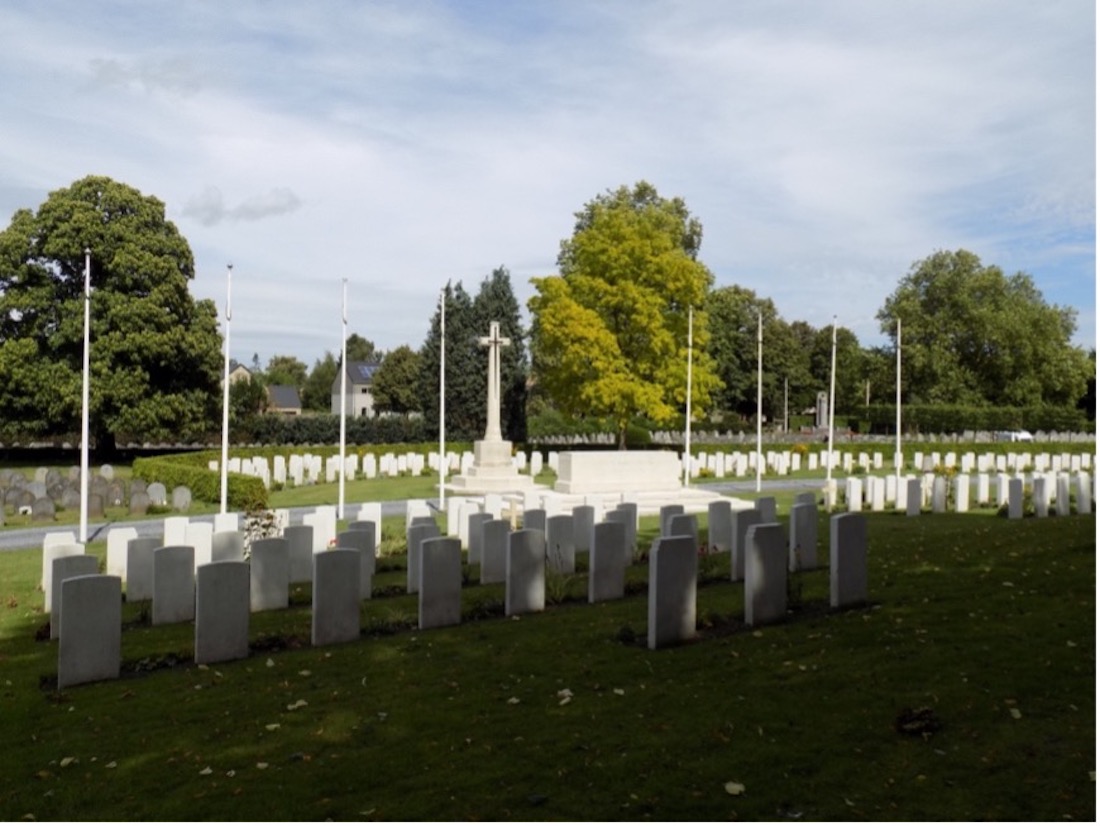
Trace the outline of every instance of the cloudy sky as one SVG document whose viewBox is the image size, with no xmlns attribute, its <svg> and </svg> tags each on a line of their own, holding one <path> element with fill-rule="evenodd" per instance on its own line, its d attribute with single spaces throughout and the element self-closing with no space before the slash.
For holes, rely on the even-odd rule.
<svg viewBox="0 0 1100 826">
<path fill-rule="evenodd" d="M 773 299 L 783 317 L 825 327 L 834 315 L 866 344 L 883 343 L 874 315 L 913 263 L 939 249 L 965 248 L 1010 272 L 1030 272 L 1048 302 L 1078 309 L 1077 343 L 1095 344 L 1095 230 L 1096 24 L 1093 0 L 464 0 L 288 0 L 156 3 L 115 0 L 6 0 L 0 13 L 0 222 L 87 174 L 104 174 L 160 199 L 196 254 L 193 294 L 224 306 L 226 263 L 233 262 L 233 356 L 243 361 L 291 353 L 309 364 L 340 344 L 340 284 L 348 278 L 350 328 L 385 348 L 423 342 L 438 291 L 448 280 L 461 280 L 471 292 L 497 265 L 509 268 L 521 304 L 531 295 L 530 277 L 555 273 L 559 243 L 572 232 L 574 212 L 605 191 L 647 179 L 665 197 L 680 196 L 705 227 L 701 256 L 720 285 L 739 284 Z"/>
</svg>

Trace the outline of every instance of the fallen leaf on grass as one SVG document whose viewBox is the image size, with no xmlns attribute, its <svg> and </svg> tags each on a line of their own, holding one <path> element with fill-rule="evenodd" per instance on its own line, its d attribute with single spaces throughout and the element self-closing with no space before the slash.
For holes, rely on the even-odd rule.
<svg viewBox="0 0 1100 826">
<path fill-rule="evenodd" d="M 293 711 L 308 705 L 307 701 L 300 699 L 295 702 L 287 706 L 287 711 Z"/>
<path fill-rule="evenodd" d="M 274 731 L 280 728 L 280 724 L 268 724 L 264 727 L 268 731 Z"/>
<path fill-rule="evenodd" d="M 302 670 L 298 672 L 300 676 L 305 677 L 309 677 L 312 673 L 308 670 Z"/>
<path fill-rule="evenodd" d="M 208 766 L 199 772 L 199 774 L 204 776 L 213 774 L 213 769 Z"/>
<path fill-rule="evenodd" d="M 274 667 L 275 664 L 273 660 L 274 659 L 268 658 L 265 664 L 266 664 L 267 667 Z"/>
<path fill-rule="evenodd" d="M 727 793 L 733 796 L 738 796 L 744 793 L 746 788 L 743 784 L 733 781 L 729 781 L 724 784 L 724 788 Z"/>
<path fill-rule="evenodd" d="M 113 769 L 117 767 L 117 763 L 116 761 L 112 761 L 106 764 L 105 763 L 105 767 L 109 769 Z"/>
<path fill-rule="evenodd" d="M 615 688 L 614 690 L 613 688 L 613 693 L 619 696 L 624 696 L 626 691 L 620 688 Z"/>
<path fill-rule="evenodd" d="M 76 757 L 66 757 L 61 759 L 60 764 L 59 764 L 62 769 L 70 765 L 76 761 Z"/>
<path fill-rule="evenodd" d="M 259 762 L 256 764 L 256 768 L 262 770 L 268 768 L 269 764 L 265 762 Z"/>
<path fill-rule="evenodd" d="M 1022 715 L 1021 711 L 1017 708 L 1014 707 L 1009 709 L 1009 712 L 1013 719 L 1021 719 Z"/>
<path fill-rule="evenodd" d="M 513 696 L 509 698 L 506 702 L 508 703 L 506 704 L 519 704 L 520 702 L 519 698 Z"/>
</svg>

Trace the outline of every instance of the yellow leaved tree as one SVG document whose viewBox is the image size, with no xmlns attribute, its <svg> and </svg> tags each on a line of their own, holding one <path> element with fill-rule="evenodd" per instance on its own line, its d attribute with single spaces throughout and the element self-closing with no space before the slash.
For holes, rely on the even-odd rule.
<svg viewBox="0 0 1100 826">
<path fill-rule="evenodd" d="M 670 426 L 681 420 L 686 402 L 689 308 L 694 308 L 693 326 L 692 409 L 694 418 L 708 409 L 712 393 L 721 387 L 711 357 L 704 351 L 708 337 L 704 301 L 714 277 L 697 258 L 703 228 L 679 198 L 662 199 L 652 185 L 642 181 L 630 189 L 624 186 L 593 199 L 578 214 L 573 236 L 562 243 L 558 261 L 560 275 L 532 279 L 536 292 L 528 304 L 533 316 L 531 339 L 534 378 L 542 392 L 563 414 L 614 419 L 621 448 L 625 448 L 626 426 L 637 416 Z"/>
</svg>

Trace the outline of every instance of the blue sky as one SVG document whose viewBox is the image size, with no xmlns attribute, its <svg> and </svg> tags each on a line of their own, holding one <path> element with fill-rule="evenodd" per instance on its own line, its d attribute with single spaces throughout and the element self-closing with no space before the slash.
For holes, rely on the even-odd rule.
<svg viewBox="0 0 1100 826">
<path fill-rule="evenodd" d="M 647 179 L 666 197 L 680 196 L 705 227 L 701 256 L 718 285 L 738 284 L 773 299 L 783 317 L 825 327 L 835 315 L 867 345 L 883 343 L 874 315 L 913 263 L 939 249 L 969 248 L 989 264 L 1030 273 L 1047 301 L 1078 309 L 1077 343 L 1095 346 L 1096 24 L 1093 0 L 624 0 L 301 2 L 291 0 L 163 3 L 68 0 L 7 0 L 0 12 L 0 222 L 87 174 L 105 174 L 160 199 L 196 254 L 193 294 L 224 306 L 226 263 L 234 263 L 232 351 L 239 360 L 291 353 L 309 364 L 340 344 L 341 278 L 348 278 L 350 328 L 385 348 L 421 344 L 441 285 L 460 279 L 471 292 L 497 265 L 509 268 L 521 304 L 532 294 L 528 278 L 555 273 L 557 252 L 582 205 L 607 190 Z"/>
</svg>

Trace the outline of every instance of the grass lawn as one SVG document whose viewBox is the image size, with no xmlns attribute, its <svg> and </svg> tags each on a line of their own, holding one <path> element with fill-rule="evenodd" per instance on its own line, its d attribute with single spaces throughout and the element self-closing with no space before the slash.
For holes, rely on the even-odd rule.
<svg viewBox="0 0 1100 826">
<path fill-rule="evenodd" d="M 1095 820 L 1095 520 L 1094 516 L 1008 522 L 987 512 L 965 515 L 868 514 L 870 605 L 856 610 L 828 611 L 828 569 L 801 574 L 793 584 L 800 597 L 784 623 L 755 630 L 742 626 L 743 586 L 728 582 L 728 560 L 708 560 L 698 596 L 698 640 L 657 653 L 644 648 L 647 613 L 644 564 L 630 569 L 627 599 L 588 606 L 583 575 L 551 585 L 563 601 L 518 620 L 503 618 L 503 586 L 466 586 L 462 626 L 417 632 L 416 600 L 403 594 L 404 556 L 382 559 L 373 599 L 363 603 L 361 640 L 320 650 L 309 647 L 309 586 L 295 586 L 290 610 L 252 615 L 252 657 L 207 668 L 192 665 L 192 625 L 148 627 L 140 605 L 124 605 L 124 679 L 55 691 L 57 644 L 34 639 L 43 622 L 39 551 L 0 553 L 0 719 L 7 747 L 0 753 L 0 818 L 8 820 L 267 819 L 765 820 Z M 647 548 L 656 521 L 645 519 L 638 543 Z M 403 523 L 386 520 L 390 548 Z M 827 520 L 823 514 L 818 532 L 827 547 Z"/>
</svg>

